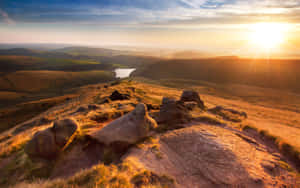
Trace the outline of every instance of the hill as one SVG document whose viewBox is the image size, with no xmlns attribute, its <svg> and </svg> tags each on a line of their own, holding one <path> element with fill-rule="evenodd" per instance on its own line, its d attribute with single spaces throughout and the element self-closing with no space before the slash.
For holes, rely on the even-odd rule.
<svg viewBox="0 0 300 188">
<path fill-rule="evenodd" d="M 10 73 L 3 74 L 0 78 L 0 93 L 2 97 L 0 99 L 1 103 L 0 108 L 22 102 L 29 101 L 34 99 L 45 98 L 52 96 L 56 96 L 61 95 L 68 92 L 68 90 L 74 88 L 85 85 L 90 84 L 101 83 L 114 80 L 115 76 L 113 72 L 107 71 L 86 71 L 76 72 L 54 71 L 43 70 L 41 71 L 18 71 Z M 12 92 L 15 95 L 11 95 Z M 9 93 L 9 95 L 5 95 Z"/>
<path fill-rule="evenodd" d="M 78 55 L 93 56 L 107 56 L 112 57 L 110 56 L 127 55 L 133 55 L 133 52 L 117 50 L 114 50 L 102 48 L 81 47 L 79 47 L 73 46 L 75 47 L 67 47 L 59 49 L 53 50 L 56 52 L 60 52 L 76 56 Z"/>
<path fill-rule="evenodd" d="M 296 187 L 300 185 L 298 171 L 300 166 L 299 149 L 300 143 L 296 136 L 300 134 L 298 127 L 285 126 L 286 122 L 300 122 L 298 113 L 279 108 L 265 107 L 234 99 L 227 99 L 209 94 L 203 94 L 206 88 L 185 86 L 184 90 L 139 82 L 125 80 L 121 82 L 84 86 L 77 92 L 80 96 L 64 102 L 31 119 L 1 134 L 0 141 L 0 173 L 1 177 L 0 186 L 29 187 L 158 187 L 272 187 Z"/>
<path fill-rule="evenodd" d="M 133 75 L 157 80 L 162 79 L 179 79 L 198 80 L 221 84 L 242 84 L 262 87 L 263 88 L 272 88 L 295 92 L 300 92 L 300 87 L 298 83 L 300 72 L 300 60 L 280 60 L 250 59 L 234 58 L 221 58 L 199 59 L 188 60 L 184 59 L 162 61 L 151 64 L 149 64 L 142 69 L 138 69 Z"/>
</svg>

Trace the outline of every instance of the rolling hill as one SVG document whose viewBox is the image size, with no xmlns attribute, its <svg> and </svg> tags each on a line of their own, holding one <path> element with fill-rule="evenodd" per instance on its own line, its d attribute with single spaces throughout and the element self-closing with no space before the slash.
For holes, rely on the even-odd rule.
<svg viewBox="0 0 300 188">
<path fill-rule="evenodd" d="M 234 58 L 226 57 L 228 58 L 193 59 L 193 60 L 182 59 L 163 61 L 147 65 L 145 67 L 134 72 L 133 75 L 157 80 L 162 79 L 179 79 L 198 80 L 221 84 L 242 84 L 262 87 L 267 88 L 272 88 L 289 91 L 300 92 L 300 86 L 298 82 L 300 78 L 300 60 L 285 60 L 243 59 L 234 57 Z"/>
</svg>

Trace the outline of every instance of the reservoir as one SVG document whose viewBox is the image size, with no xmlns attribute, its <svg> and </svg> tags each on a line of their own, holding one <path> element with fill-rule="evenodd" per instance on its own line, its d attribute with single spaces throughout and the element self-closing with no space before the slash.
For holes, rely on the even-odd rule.
<svg viewBox="0 0 300 188">
<path fill-rule="evenodd" d="M 134 68 L 118 68 L 113 71 L 116 73 L 116 78 L 124 78 L 129 77 L 131 73 L 135 70 L 137 69 Z"/>
</svg>

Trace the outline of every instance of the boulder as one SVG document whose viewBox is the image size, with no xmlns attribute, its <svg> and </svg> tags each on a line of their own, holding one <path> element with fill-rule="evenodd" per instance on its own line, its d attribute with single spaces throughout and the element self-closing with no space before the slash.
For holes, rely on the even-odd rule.
<svg viewBox="0 0 300 188">
<path fill-rule="evenodd" d="M 122 143 L 133 144 L 142 139 L 148 136 L 151 129 L 155 128 L 157 125 L 155 121 L 148 114 L 147 109 L 145 104 L 138 104 L 134 110 L 127 114 L 117 119 L 101 129 L 92 133 L 91 137 L 102 143 L 109 145 L 116 143 Z"/>
<path fill-rule="evenodd" d="M 48 128 L 48 129 L 35 133 L 32 139 L 27 143 L 25 147 L 25 151 L 30 158 L 39 158 L 52 159 L 56 157 L 59 151 L 59 148 L 55 140 L 55 136 L 51 128 Z"/>
<path fill-rule="evenodd" d="M 190 116 L 189 112 L 182 102 L 180 101 L 176 101 L 175 99 L 171 98 L 164 97 L 161 105 L 159 114 L 157 119 L 158 123 L 168 123 L 166 124 L 173 123 L 183 123 L 189 120 L 190 120 Z"/>
<path fill-rule="evenodd" d="M 115 90 L 109 97 L 109 99 L 113 101 L 118 100 L 126 100 L 130 99 L 130 95 L 126 94 L 123 94 L 121 93 L 117 90 Z"/>
<path fill-rule="evenodd" d="M 73 134 L 75 133 L 78 127 L 76 122 L 74 120 L 70 119 L 65 119 L 63 120 L 59 120 L 54 122 L 52 129 L 55 134 L 55 140 L 57 145 L 62 148 L 62 147 L 66 146 L 65 145 Z"/>
<path fill-rule="evenodd" d="M 198 105 L 196 102 L 192 101 L 190 102 L 185 102 L 183 103 L 186 108 L 191 111 L 195 109 Z"/>
<path fill-rule="evenodd" d="M 62 120 L 59 120 L 54 122 L 52 127 L 49 128 L 42 131 L 40 131 L 34 134 L 33 138 L 27 143 L 25 147 L 25 151 L 29 157 L 33 159 L 37 158 L 41 158 L 49 160 L 54 159 L 70 140 L 75 133 L 78 128 L 76 121 L 75 121 L 71 119 L 66 119 Z"/>
<path fill-rule="evenodd" d="M 203 109 L 205 108 L 204 103 L 200 98 L 199 94 L 197 92 L 188 90 L 187 90 L 183 91 L 183 92 L 180 99 L 181 102 L 191 102 L 193 101 L 197 103 L 199 108 Z"/>
</svg>

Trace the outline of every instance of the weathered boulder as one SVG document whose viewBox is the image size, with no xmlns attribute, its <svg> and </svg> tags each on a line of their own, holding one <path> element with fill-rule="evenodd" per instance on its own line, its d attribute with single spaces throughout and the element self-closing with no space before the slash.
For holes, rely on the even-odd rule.
<svg viewBox="0 0 300 188">
<path fill-rule="evenodd" d="M 189 110 L 191 110 L 191 111 L 195 109 L 198 105 L 196 102 L 192 101 L 190 102 L 185 102 L 183 103 L 185 107 Z"/>
<path fill-rule="evenodd" d="M 56 157 L 59 151 L 59 147 L 56 143 L 55 138 L 55 136 L 51 128 L 48 128 L 48 129 L 35 133 L 32 139 L 27 143 L 25 147 L 25 151 L 30 158 L 39 158 L 52 159 Z"/>
<path fill-rule="evenodd" d="M 66 119 L 62 120 L 59 120 L 54 122 L 52 129 L 55 134 L 55 138 L 56 144 L 60 147 L 64 147 L 65 145 L 73 134 L 75 133 L 78 127 L 76 122 L 74 120 L 70 119 Z"/>
<path fill-rule="evenodd" d="M 126 100 L 130 99 L 130 95 L 126 94 L 123 94 L 121 93 L 117 90 L 115 90 L 109 97 L 109 99 L 113 101 L 118 100 Z"/>
<path fill-rule="evenodd" d="M 151 129 L 155 128 L 157 125 L 155 121 L 148 114 L 145 104 L 138 104 L 135 109 L 131 112 L 117 119 L 101 129 L 92 133 L 91 137 L 95 139 L 101 143 L 108 145 L 115 143 L 124 143 L 133 144 L 145 137 L 147 137 Z"/>
<path fill-rule="evenodd" d="M 55 158 L 59 153 L 66 145 L 70 140 L 73 135 L 74 135 L 78 128 L 76 121 L 75 121 L 71 119 L 65 119 L 63 120 L 59 120 L 54 122 L 52 127 L 49 128 L 42 131 L 40 131 L 34 134 L 33 138 L 27 143 L 25 147 L 25 151 L 30 158 L 42 158 L 50 160 Z"/>
<path fill-rule="evenodd" d="M 173 123 L 183 123 L 187 121 L 191 118 L 188 110 L 181 101 L 176 101 L 175 99 L 171 98 L 164 97 L 161 105 L 159 114 L 157 119 L 158 123 L 168 123 L 166 124 Z"/>
<path fill-rule="evenodd" d="M 199 94 L 197 92 L 188 90 L 187 90 L 183 91 L 183 92 L 180 99 L 181 102 L 191 102 L 193 101 L 197 103 L 199 108 L 203 109 L 205 108 L 204 103 L 200 98 Z"/>
</svg>

